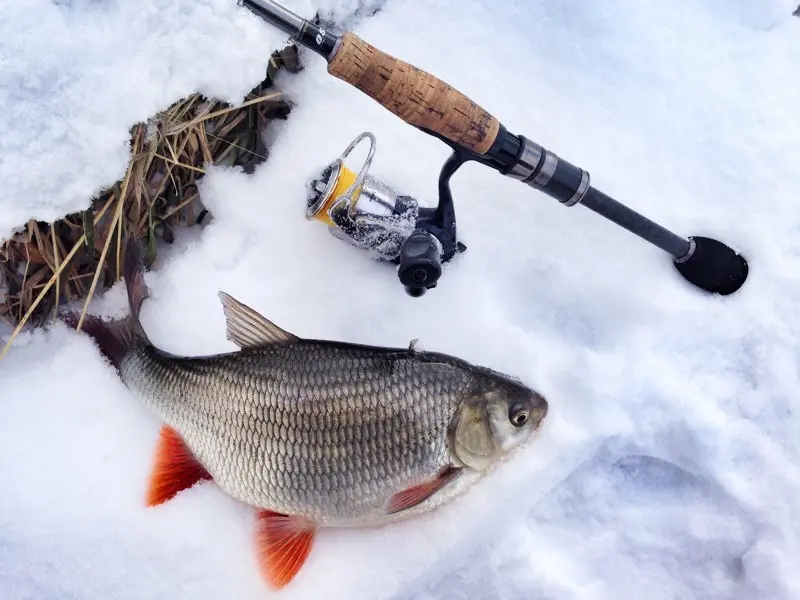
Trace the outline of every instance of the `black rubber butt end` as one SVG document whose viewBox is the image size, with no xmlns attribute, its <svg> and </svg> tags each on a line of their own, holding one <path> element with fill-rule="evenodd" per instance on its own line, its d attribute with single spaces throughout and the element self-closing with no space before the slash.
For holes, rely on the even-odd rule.
<svg viewBox="0 0 800 600">
<path fill-rule="evenodd" d="M 749 267 L 744 257 L 726 245 L 714 239 L 703 237 L 689 237 L 695 244 L 695 249 L 691 256 L 683 262 L 674 261 L 676 268 L 687 281 L 706 291 L 722 295 L 729 295 L 739 290 L 746 281 L 749 271 Z"/>
</svg>

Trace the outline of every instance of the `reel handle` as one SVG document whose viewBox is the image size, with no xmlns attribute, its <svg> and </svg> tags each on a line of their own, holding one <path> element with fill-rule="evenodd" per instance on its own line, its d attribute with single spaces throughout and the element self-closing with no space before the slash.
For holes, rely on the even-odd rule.
<svg viewBox="0 0 800 600">
<path fill-rule="evenodd" d="M 364 92 L 391 112 L 411 125 L 434 132 L 456 144 L 479 155 L 484 155 L 493 146 L 502 126 L 497 119 L 458 90 L 429 73 L 394 57 L 374 47 L 351 32 L 347 32 L 342 35 L 340 43 L 328 65 L 328 72 Z"/>
</svg>

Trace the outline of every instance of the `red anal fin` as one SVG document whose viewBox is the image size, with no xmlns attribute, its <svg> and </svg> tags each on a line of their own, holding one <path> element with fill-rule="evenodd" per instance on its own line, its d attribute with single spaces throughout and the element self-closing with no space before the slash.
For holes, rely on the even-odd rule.
<svg viewBox="0 0 800 600">
<path fill-rule="evenodd" d="M 257 558 L 263 575 L 274 588 L 282 588 L 291 581 L 305 563 L 313 545 L 317 525 L 302 516 L 287 515 L 267 510 L 263 510 L 258 513 L 259 525 L 257 536 Z"/>
<path fill-rule="evenodd" d="M 391 497 L 387 509 L 388 515 L 405 510 L 423 502 L 434 494 L 459 475 L 462 469 L 454 467 L 449 467 L 444 470 L 435 478 L 429 481 L 407 489 L 397 493 Z"/>
<path fill-rule="evenodd" d="M 189 449 L 178 434 L 171 427 L 163 426 L 161 430 L 155 456 L 155 464 L 150 479 L 147 495 L 147 505 L 151 507 L 162 503 L 172 498 L 180 492 L 191 487 L 201 480 L 211 480 L 212 476 L 208 472 L 194 457 Z"/>
</svg>

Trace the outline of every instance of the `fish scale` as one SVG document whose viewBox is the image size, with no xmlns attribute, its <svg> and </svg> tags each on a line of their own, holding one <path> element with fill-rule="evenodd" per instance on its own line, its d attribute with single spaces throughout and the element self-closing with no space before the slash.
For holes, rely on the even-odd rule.
<svg viewBox="0 0 800 600">
<path fill-rule="evenodd" d="M 452 463 L 446 442 L 447 429 L 463 397 L 475 383 L 474 375 L 441 362 L 412 362 L 413 354 L 384 353 L 381 357 L 369 357 L 358 347 L 349 352 L 318 343 L 258 349 L 206 359 L 177 359 L 148 346 L 130 353 L 120 365 L 123 379 L 163 421 L 179 433 L 219 485 L 232 496 L 244 502 L 289 514 L 305 515 L 319 523 L 347 524 L 384 511 L 387 500 L 397 491 L 433 477 Z"/>
</svg>

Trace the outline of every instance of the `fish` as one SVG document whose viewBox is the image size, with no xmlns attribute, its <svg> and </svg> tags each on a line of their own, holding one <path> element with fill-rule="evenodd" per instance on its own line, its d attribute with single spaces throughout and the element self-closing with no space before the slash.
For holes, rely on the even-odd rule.
<svg viewBox="0 0 800 600">
<path fill-rule="evenodd" d="M 123 318 L 109 319 L 87 313 L 81 327 L 135 398 L 160 419 L 160 431 L 144 500 L 147 507 L 155 508 L 196 485 L 215 484 L 229 497 L 254 509 L 257 516 L 253 542 L 257 569 L 271 588 L 280 589 L 293 580 L 306 562 L 320 527 L 377 527 L 432 511 L 456 498 L 533 438 L 549 412 L 548 400 L 516 378 L 444 353 L 420 350 L 414 340 L 407 348 L 374 346 L 331 340 L 302 338 L 282 328 L 224 291 L 219 292 L 227 339 L 238 346 L 237 350 L 198 356 L 175 355 L 153 345 L 142 325 L 139 313 L 148 296 L 139 244 L 132 238 L 126 242 L 123 270 L 129 310 Z M 62 321 L 77 330 L 79 321 L 75 312 L 61 311 Z"/>
</svg>

